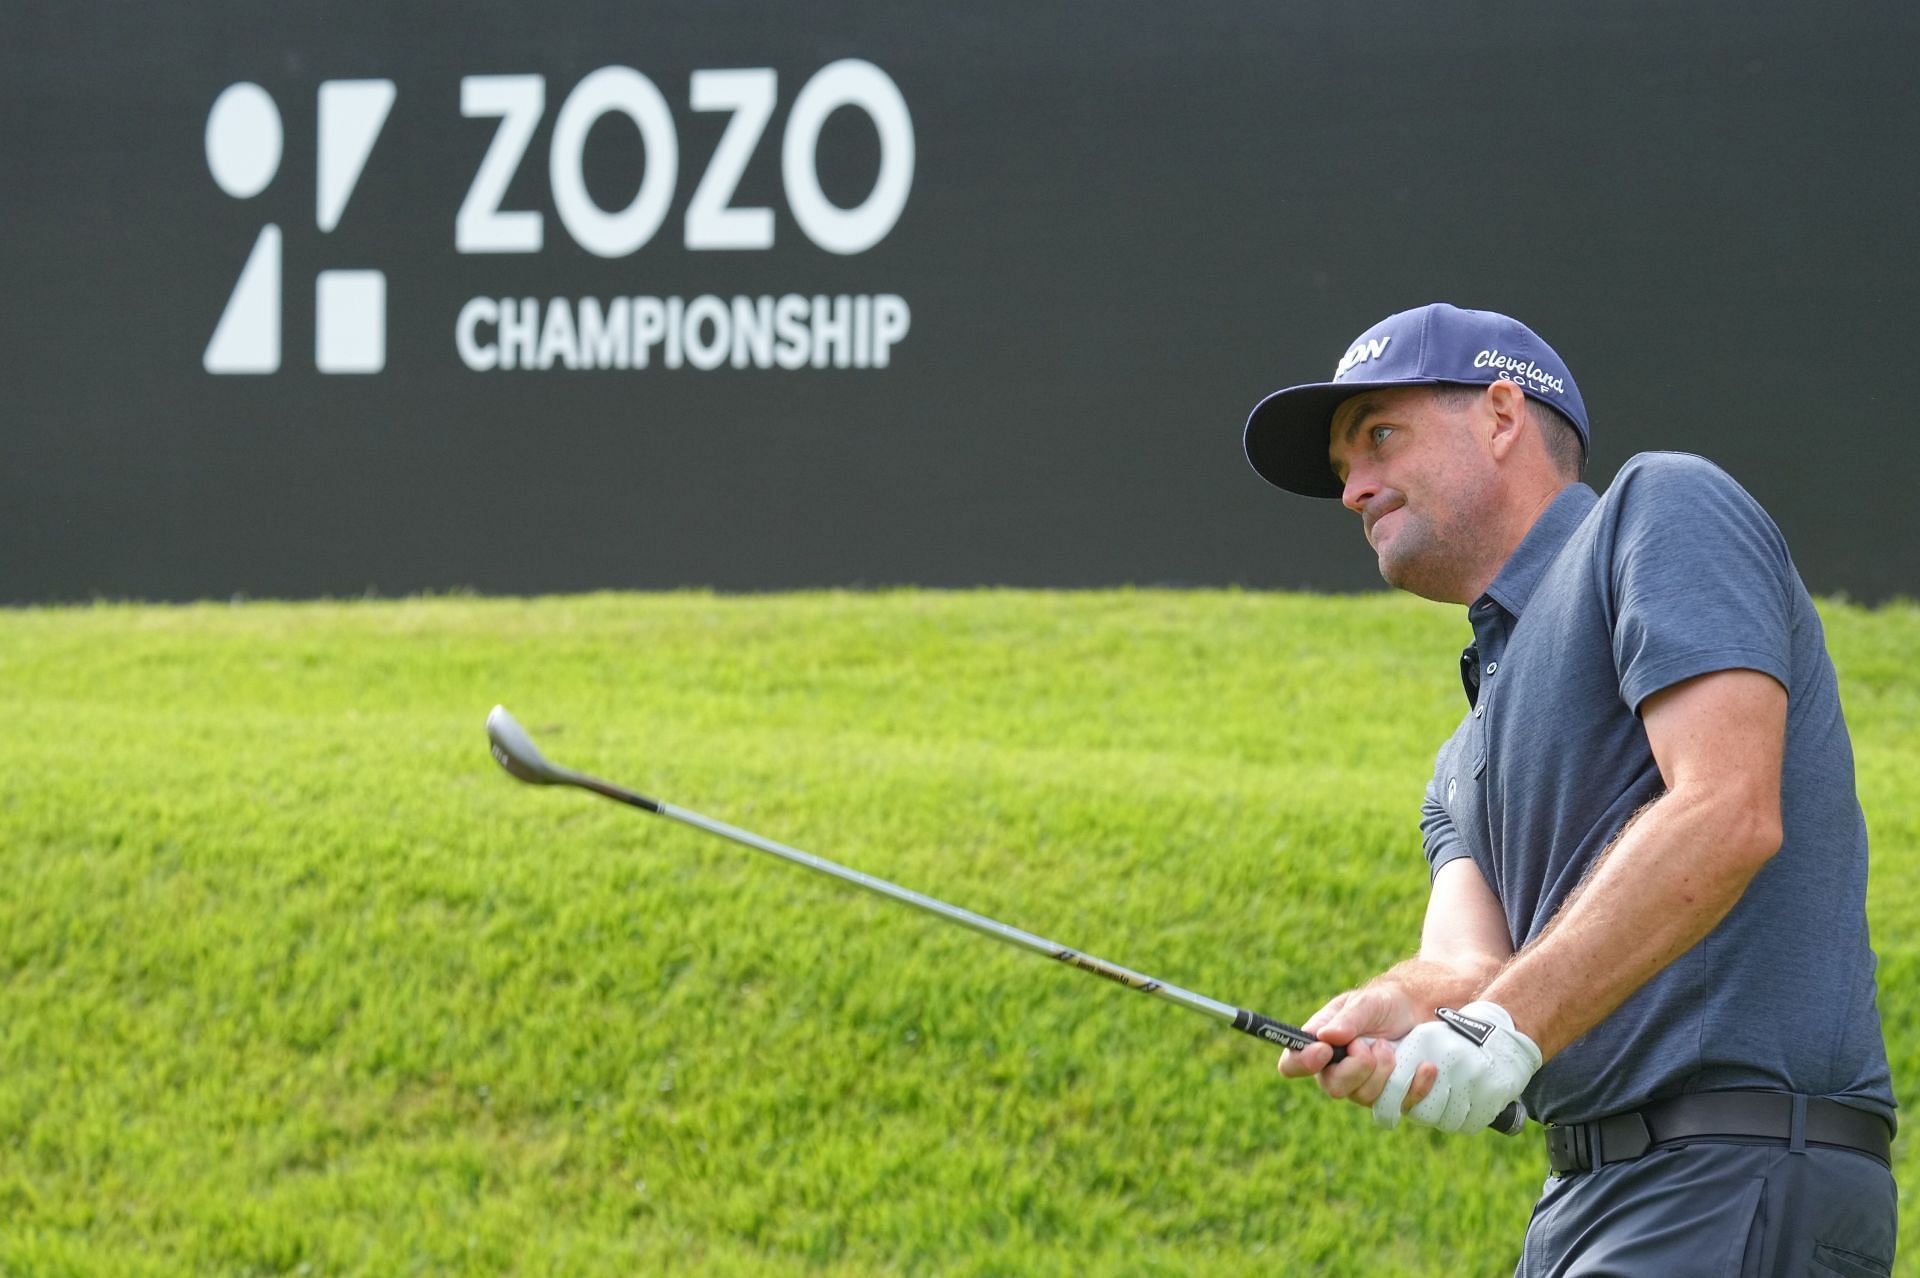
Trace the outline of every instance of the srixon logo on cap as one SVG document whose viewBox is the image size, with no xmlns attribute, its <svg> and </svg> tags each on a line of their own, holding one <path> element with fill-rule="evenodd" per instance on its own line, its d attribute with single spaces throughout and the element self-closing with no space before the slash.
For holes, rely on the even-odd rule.
<svg viewBox="0 0 1920 1278">
<path fill-rule="evenodd" d="M 1334 376 L 1337 380 L 1357 365 L 1381 357 L 1393 337 L 1389 336 L 1356 342 L 1343 356 L 1337 366 Z"/>
</svg>

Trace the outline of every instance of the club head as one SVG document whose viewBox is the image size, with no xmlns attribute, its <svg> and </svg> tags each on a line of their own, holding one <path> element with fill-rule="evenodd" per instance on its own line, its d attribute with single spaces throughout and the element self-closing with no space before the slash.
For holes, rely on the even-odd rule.
<svg viewBox="0 0 1920 1278">
<path fill-rule="evenodd" d="M 519 780 L 534 784 L 564 784 L 571 782 L 572 774 L 548 761 L 535 746 L 526 732 L 503 706 L 496 705 L 487 718 L 486 726 L 493 756 L 504 769 Z"/>
</svg>

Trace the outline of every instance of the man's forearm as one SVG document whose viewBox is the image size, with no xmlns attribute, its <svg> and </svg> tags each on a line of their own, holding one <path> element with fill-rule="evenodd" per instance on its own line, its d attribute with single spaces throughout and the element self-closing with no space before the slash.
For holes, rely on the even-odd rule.
<svg viewBox="0 0 1920 1278">
<path fill-rule="evenodd" d="M 1462 857 L 1445 863 L 1435 875 L 1422 928 L 1418 953 L 1375 978 L 1371 985 L 1392 985 L 1403 993 L 1419 1019 L 1431 1019 L 1437 1006 L 1457 1007 L 1472 1000 L 1512 955 L 1513 948 L 1504 911 L 1472 860 Z"/>
<path fill-rule="evenodd" d="M 1548 1059 L 1604 1019 L 1646 981 L 1705 937 L 1735 905 L 1753 876 L 1779 846 L 1778 828 L 1762 815 L 1754 819 L 1711 796 L 1703 798 L 1673 792 L 1660 798 L 1631 821 L 1542 933 L 1505 965 L 1477 996 L 1502 1005 Z"/>
<path fill-rule="evenodd" d="M 1464 955 L 1436 958 L 1423 954 L 1405 960 L 1370 981 L 1368 985 L 1391 985 L 1399 988 L 1423 1019 L 1431 1019 L 1437 1007 L 1458 1007 L 1481 996 L 1480 992 L 1501 969 L 1500 960 L 1486 955 Z"/>
</svg>

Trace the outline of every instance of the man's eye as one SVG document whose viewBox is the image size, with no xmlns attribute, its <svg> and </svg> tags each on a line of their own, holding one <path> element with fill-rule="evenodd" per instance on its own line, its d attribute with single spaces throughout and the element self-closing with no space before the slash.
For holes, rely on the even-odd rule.
<svg viewBox="0 0 1920 1278">
<path fill-rule="evenodd" d="M 1369 430 L 1369 437 L 1372 445 L 1377 448 L 1383 443 L 1386 437 L 1392 433 L 1393 427 L 1382 425 L 1376 425 Z"/>
</svg>

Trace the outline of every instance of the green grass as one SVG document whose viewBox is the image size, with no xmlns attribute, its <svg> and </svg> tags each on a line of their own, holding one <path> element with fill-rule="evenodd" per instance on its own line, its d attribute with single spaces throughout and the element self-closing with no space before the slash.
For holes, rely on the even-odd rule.
<svg viewBox="0 0 1920 1278">
<path fill-rule="evenodd" d="M 707 837 L 579 794 L 516 786 L 487 757 L 481 721 L 504 701 L 554 758 L 1229 1001 L 1294 1020 L 1411 947 L 1426 884 L 1413 817 L 1434 749 L 1458 715 L 1459 612 L 1399 598 L 1156 592 L 894 593 L 730 598 L 696 595 L 26 610 L 0 616 L 0 1274 L 868 1274 L 1494 1273 L 1510 1269 L 1543 1168 L 1539 1140 L 1373 1132 L 1365 1113 L 1275 1078 L 1270 1051 L 1215 1024 Z M 1919 972 L 1920 609 L 1825 605 L 1874 839 L 1873 919 L 1896 1083 L 1920 1076 Z"/>
</svg>

